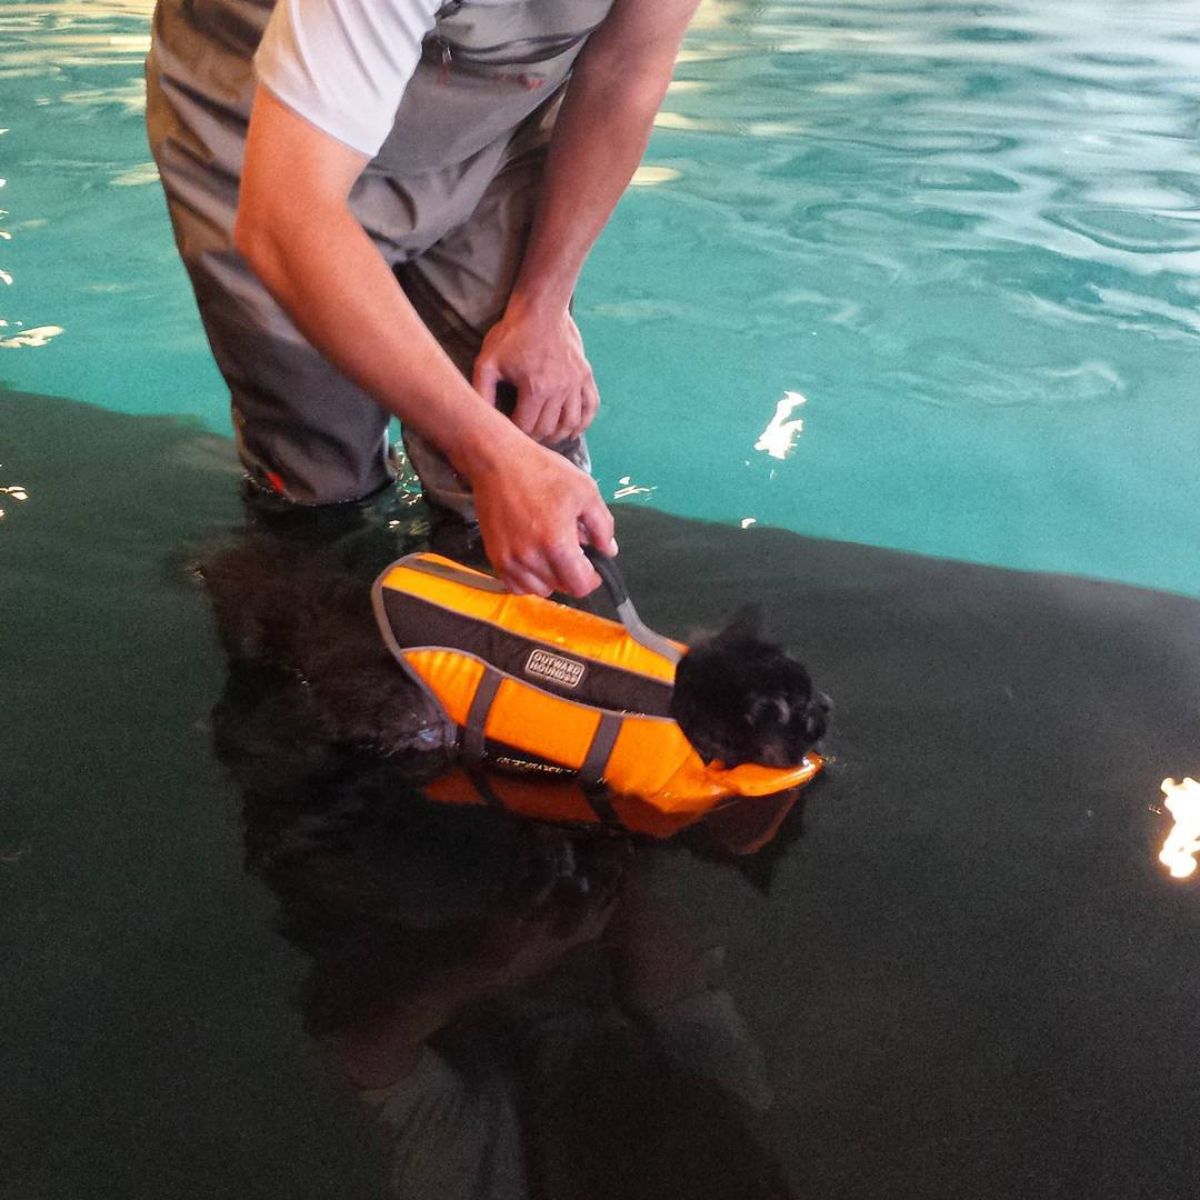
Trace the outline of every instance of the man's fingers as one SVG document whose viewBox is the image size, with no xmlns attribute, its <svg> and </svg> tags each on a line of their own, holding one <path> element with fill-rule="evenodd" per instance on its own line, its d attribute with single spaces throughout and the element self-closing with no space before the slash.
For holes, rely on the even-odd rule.
<svg viewBox="0 0 1200 1200">
<path fill-rule="evenodd" d="M 517 401 L 512 420 L 521 431 L 532 437 L 541 414 L 544 393 L 527 383 L 519 386 Z"/>
<path fill-rule="evenodd" d="M 568 438 L 578 437 L 586 426 L 583 418 L 584 400 L 579 390 L 554 391 L 527 385 L 520 389 L 513 419 L 516 426 L 540 444 L 553 445 Z"/>
<path fill-rule="evenodd" d="M 549 596 L 556 589 L 556 583 L 553 579 L 544 577 L 542 573 L 534 570 L 520 563 L 511 562 L 499 571 L 508 589 L 516 594 L 536 595 L 543 597 Z"/>
<path fill-rule="evenodd" d="M 557 429 L 561 425 L 565 394 L 561 393 L 543 393 L 542 401 L 538 417 L 531 431 L 531 436 L 538 442 L 548 445 L 554 443 Z"/>
<path fill-rule="evenodd" d="M 558 547 L 551 550 L 548 555 L 549 565 L 553 568 L 560 590 L 576 597 L 585 596 L 600 586 L 601 580 L 584 555 L 578 544 L 572 548 Z"/>
<path fill-rule="evenodd" d="M 589 375 L 581 390 L 580 396 L 581 402 L 581 413 L 579 427 L 579 433 L 583 433 L 592 423 L 599 409 L 600 399 L 597 387 L 593 376 Z"/>
<path fill-rule="evenodd" d="M 581 511 L 579 519 L 590 545 L 597 549 L 600 553 L 611 556 L 618 552 L 617 544 L 614 536 L 615 524 L 611 513 L 598 495 Z"/>
<path fill-rule="evenodd" d="M 580 436 L 583 428 L 581 423 L 582 401 L 579 393 L 574 393 L 566 399 L 560 412 L 557 425 L 547 440 L 547 444 L 552 445 Z"/>
<path fill-rule="evenodd" d="M 501 377 L 498 369 L 495 364 L 481 356 L 475 363 L 473 375 L 473 388 L 485 401 L 494 406 L 496 402 L 496 387 Z"/>
</svg>

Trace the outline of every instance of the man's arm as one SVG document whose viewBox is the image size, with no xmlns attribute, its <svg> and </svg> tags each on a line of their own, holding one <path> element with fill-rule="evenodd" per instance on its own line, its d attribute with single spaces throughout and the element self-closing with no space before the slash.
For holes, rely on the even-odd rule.
<svg viewBox="0 0 1200 1200">
<path fill-rule="evenodd" d="M 438 447 L 473 487 L 485 546 L 496 569 L 514 590 L 546 594 L 555 589 L 582 596 L 600 583 L 578 546 L 580 528 L 601 551 L 614 553 L 611 517 L 592 479 L 564 459 L 536 444 L 471 388 L 413 310 L 383 259 L 348 207 L 348 194 L 368 158 L 319 130 L 260 86 L 256 93 L 248 136 L 234 244 L 309 340 L 378 402 Z"/>
<path fill-rule="evenodd" d="M 505 316 L 490 333 L 476 364 L 475 386 L 487 398 L 493 398 L 496 383 L 502 379 L 518 386 L 517 425 L 538 440 L 551 443 L 581 433 L 592 420 L 599 400 L 568 305 L 584 261 L 641 160 L 672 72 L 679 45 L 699 0 L 619 0 L 578 57 L 555 128 L 531 237 Z"/>
</svg>

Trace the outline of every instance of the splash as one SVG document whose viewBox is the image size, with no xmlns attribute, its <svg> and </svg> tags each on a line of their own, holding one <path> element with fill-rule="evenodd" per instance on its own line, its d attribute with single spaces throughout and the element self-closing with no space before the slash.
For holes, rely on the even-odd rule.
<svg viewBox="0 0 1200 1200">
<path fill-rule="evenodd" d="M 632 186 L 655 186 L 671 182 L 680 178 L 682 173 L 677 169 L 671 167 L 644 165 L 638 168 L 630 181 Z"/>
<path fill-rule="evenodd" d="M 48 344 L 57 336 L 63 332 L 63 327 L 50 325 L 32 328 L 0 339 L 0 348 L 42 347 Z"/>
<path fill-rule="evenodd" d="M 647 495 L 658 489 L 655 485 L 646 486 L 633 483 L 630 475 L 620 477 L 619 486 L 613 493 L 612 499 L 619 500 L 641 495 Z"/>
<path fill-rule="evenodd" d="M 8 486 L 0 486 L 0 498 L 5 498 L 20 502 L 25 502 L 29 497 L 28 490 L 24 485 L 18 484 Z M 6 518 L 7 513 L 6 508 L 0 507 L 0 519 Z"/>
<path fill-rule="evenodd" d="M 1200 853 L 1200 783 L 1191 778 L 1185 778 L 1181 783 L 1167 777 L 1161 785 L 1165 798 L 1165 806 L 1174 818 L 1174 825 L 1167 835 L 1159 855 L 1159 861 L 1168 868 L 1172 877 L 1181 879 L 1191 877 L 1197 870 L 1196 856 Z"/>
<path fill-rule="evenodd" d="M 793 412 L 807 401 L 805 396 L 797 392 L 787 391 L 782 399 L 777 403 L 774 415 L 755 444 L 754 449 L 765 452 L 772 457 L 782 460 L 789 455 L 794 447 L 795 441 L 803 430 L 803 420 L 798 418 L 790 419 Z"/>
</svg>

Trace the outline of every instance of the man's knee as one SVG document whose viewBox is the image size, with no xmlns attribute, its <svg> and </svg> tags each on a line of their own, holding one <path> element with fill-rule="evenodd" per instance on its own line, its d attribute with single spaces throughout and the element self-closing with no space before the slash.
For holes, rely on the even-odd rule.
<svg viewBox="0 0 1200 1200">
<path fill-rule="evenodd" d="M 395 481 L 395 468 L 386 439 L 386 416 L 380 411 L 378 419 L 354 428 L 337 427 L 334 412 L 329 413 L 334 425 L 314 425 L 303 412 L 264 408 L 260 397 L 248 405 L 245 396 L 234 400 L 233 413 L 239 456 L 249 476 L 260 488 L 293 503 L 306 506 L 337 504 L 368 499 Z"/>
</svg>

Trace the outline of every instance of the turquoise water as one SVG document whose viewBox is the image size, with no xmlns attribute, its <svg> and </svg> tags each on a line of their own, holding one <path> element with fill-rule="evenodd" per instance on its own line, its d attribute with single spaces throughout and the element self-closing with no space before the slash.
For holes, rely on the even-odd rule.
<svg viewBox="0 0 1200 1200">
<path fill-rule="evenodd" d="M 702 4 L 642 172 L 594 254 L 580 288 L 579 315 L 606 400 L 592 440 L 603 490 L 670 511 L 981 562 L 1071 572 L 1196 594 L 1200 349 L 1200 36 L 1193 2 L 950 3 L 748 4 Z M 0 379 L 10 387 L 72 397 L 127 413 L 182 413 L 227 434 L 224 388 L 210 363 L 144 144 L 140 77 L 150 0 L 5 5 L 0 11 L 3 213 Z M 782 400 L 796 400 L 775 456 L 756 447 Z"/>
</svg>

